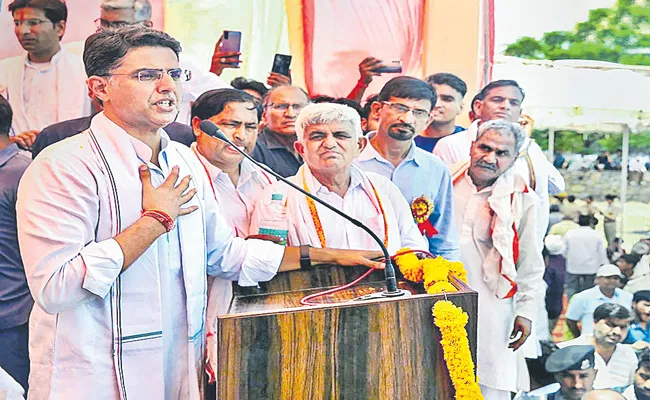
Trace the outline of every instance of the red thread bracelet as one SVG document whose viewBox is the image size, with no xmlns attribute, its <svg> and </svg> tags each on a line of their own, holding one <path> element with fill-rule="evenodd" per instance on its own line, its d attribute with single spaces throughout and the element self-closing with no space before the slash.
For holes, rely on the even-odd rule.
<svg viewBox="0 0 650 400">
<path fill-rule="evenodd" d="M 364 83 L 360 78 L 357 83 L 357 86 L 363 88 L 368 88 L 368 84 Z"/>
<path fill-rule="evenodd" d="M 169 232 L 174 229 L 175 225 L 175 221 L 174 221 L 169 214 L 163 211 L 155 209 L 148 210 L 142 210 L 141 216 L 145 217 L 150 217 L 161 223 L 164 227 L 167 232 Z"/>
</svg>

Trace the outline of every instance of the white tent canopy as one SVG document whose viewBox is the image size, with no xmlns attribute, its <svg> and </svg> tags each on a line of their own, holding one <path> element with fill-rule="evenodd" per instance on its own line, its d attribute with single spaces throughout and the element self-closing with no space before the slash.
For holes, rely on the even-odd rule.
<svg viewBox="0 0 650 400">
<path fill-rule="evenodd" d="M 579 60 L 550 61 L 546 60 L 525 60 L 513 57 L 497 57 L 493 71 L 493 80 L 502 79 L 514 79 L 526 90 L 526 98 L 524 104 L 524 111 L 535 119 L 536 129 L 571 130 L 582 132 L 599 132 L 622 133 L 627 126 L 632 132 L 650 130 L 650 76 L 630 70 L 630 66 L 604 62 Z M 650 68 L 636 68 L 650 75 Z"/>
<path fill-rule="evenodd" d="M 597 61 L 575 60 L 552 61 L 546 60 L 526 60 L 513 57 L 501 56 L 495 58 L 493 70 L 493 80 L 504 79 L 515 79 L 526 92 L 526 98 L 523 107 L 525 113 L 533 117 L 536 129 L 549 129 L 549 160 L 553 158 L 554 131 L 559 130 L 571 130 L 581 132 L 598 132 L 619 133 L 623 134 L 623 139 L 620 199 L 623 213 L 627 195 L 627 172 L 629 149 L 629 136 L 631 132 L 639 132 L 650 131 L 650 67 L 636 67 Z M 623 231 L 623 223 L 621 218 L 619 230 Z"/>
</svg>

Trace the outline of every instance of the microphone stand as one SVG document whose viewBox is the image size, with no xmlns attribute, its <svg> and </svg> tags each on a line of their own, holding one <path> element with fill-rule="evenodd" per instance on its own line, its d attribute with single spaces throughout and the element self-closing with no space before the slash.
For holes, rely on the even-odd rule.
<svg viewBox="0 0 650 400">
<path fill-rule="evenodd" d="M 301 188 L 295 184 L 277 173 L 267 166 L 255 160 L 249 155 L 238 147 L 228 138 L 223 133 L 216 124 L 209 120 L 203 120 L 200 124 L 200 129 L 208 135 L 219 139 L 225 142 L 235 149 L 246 158 L 262 169 L 299 192 L 310 198 L 342 217 L 349 221 L 369 234 L 379 245 L 384 254 L 385 262 L 385 277 L 387 288 L 380 294 L 385 297 L 397 297 L 405 294 L 403 290 L 398 289 L 395 274 L 395 269 L 391 262 L 390 255 L 387 249 L 382 241 L 373 231 L 358 220 L 346 214 Z M 364 299 L 370 298 L 363 295 Z"/>
</svg>

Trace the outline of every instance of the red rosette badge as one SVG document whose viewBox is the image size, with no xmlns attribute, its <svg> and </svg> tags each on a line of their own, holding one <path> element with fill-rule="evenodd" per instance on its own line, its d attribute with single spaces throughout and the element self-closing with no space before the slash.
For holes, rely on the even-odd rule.
<svg viewBox="0 0 650 400">
<path fill-rule="evenodd" d="M 412 215 L 421 233 L 427 237 L 431 237 L 437 234 L 438 232 L 432 224 L 429 219 L 434 209 L 434 204 L 425 194 L 412 201 L 411 206 Z"/>
</svg>

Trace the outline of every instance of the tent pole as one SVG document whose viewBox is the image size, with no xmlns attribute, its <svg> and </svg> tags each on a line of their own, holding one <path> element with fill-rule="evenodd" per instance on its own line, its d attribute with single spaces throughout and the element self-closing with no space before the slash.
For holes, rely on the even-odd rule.
<svg viewBox="0 0 650 400">
<path fill-rule="evenodd" d="M 625 125 L 623 132 L 622 154 L 621 167 L 621 186 L 620 191 L 621 213 L 620 212 L 621 218 L 619 224 L 620 237 L 623 237 L 625 212 L 625 208 L 627 199 L 628 173 L 629 155 L 629 142 L 630 130 L 629 126 Z"/>
<path fill-rule="evenodd" d="M 548 133 L 548 152 L 547 157 L 552 164 L 554 161 L 555 133 L 554 128 L 549 128 Z"/>
</svg>

